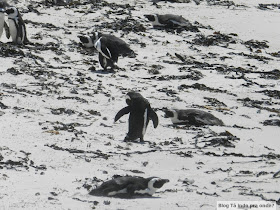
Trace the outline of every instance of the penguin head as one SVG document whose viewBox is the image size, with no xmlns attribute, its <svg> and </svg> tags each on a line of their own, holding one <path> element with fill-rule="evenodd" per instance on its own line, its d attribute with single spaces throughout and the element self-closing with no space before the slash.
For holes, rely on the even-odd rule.
<svg viewBox="0 0 280 210">
<path fill-rule="evenodd" d="M 92 38 L 89 36 L 85 36 L 79 35 L 78 37 L 82 43 L 86 48 L 89 48 L 94 47 L 94 43 L 92 42 Z"/>
<path fill-rule="evenodd" d="M 15 7 L 8 7 L 10 8 L 6 9 L 6 12 L 10 18 L 14 18 L 18 16 L 19 13 L 17 8 Z"/>
<path fill-rule="evenodd" d="M 101 33 L 97 32 L 93 32 L 92 37 L 91 35 L 91 39 L 92 39 L 95 44 L 100 37 L 101 37 Z"/>
<path fill-rule="evenodd" d="M 127 94 L 125 97 L 126 102 L 129 107 L 131 104 L 131 99 L 129 95 Z"/>
<path fill-rule="evenodd" d="M 169 182 L 169 180 L 167 179 L 163 179 L 160 178 L 156 179 L 157 180 L 153 183 L 153 187 L 156 189 L 160 189 L 164 184 Z"/>
<path fill-rule="evenodd" d="M 173 110 L 170 110 L 166 109 L 168 110 L 164 110 L 165 114 L 164 117 L 167 118 L 173 118 L 175 116 L 175 112 L 177 111 Z"/>
<path fill-rule="evenodd" d="M 148 178 L 149 180 L 148 185 L 148 189 L 152 192 L 154 192 L 162 187 L 165 183 L 169 182 L 169 180 L 167 179 L 162 179 L 158 177 L 152 177 Z"/>
<path fill-rule="evenodd" d="M 128 92 L 126 96 L 126 101 L 127 105 L 130 105 L 128 106 L 132 105 L 132 104 L 135 99 L 140 99 L 138 98 L 144 99 L 144 98 L 141 94 L 137 92 L 131 91 L 132 92 Z"/>
<path fill-rule="evenodd" d="M 148 20 L 153 22 L 154 20 L 155 22 L 155 15 L 144 15 Z"/>
</svg>

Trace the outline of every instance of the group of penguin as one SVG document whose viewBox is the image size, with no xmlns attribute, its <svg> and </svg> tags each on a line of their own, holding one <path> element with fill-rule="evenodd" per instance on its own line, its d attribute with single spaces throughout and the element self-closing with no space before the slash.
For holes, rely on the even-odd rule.
<svg viewBox="0 0 280 210">
<path fill-rule="evenodd" d="M 166 183 L 170 180 L 157 177 L 149 177 L 147 178 L 131 176 L 119 176 L 103 183 L 99 186 L 91 190 L 88 194 L 95 196 L 102 196 L 126 198 L 133 198 L 139 196 L 151 196 Z M 129 114 L 128 132 L 124 140 L 127 141 L 134 141 L 140 138 L 140 142 L 144 142 L 144 137 L 149 121 L 152 120 L 155 129 L 158 125 L 159 121 L 157 114 L 151 107 L 150 103 L 138 92 L 127 92 L 126 99 L 127 106 L 120 110 L 116 115 L 114 120 L 115 122 L 125 114 Z M 202 125 L 224 125 L 222 121 L 211 114 L 200 110 L 192 109 L 179 110 L 175 109 L 176 110 L 165 110 L 165 117 L 171 118 L 172 123 L 178 125 L 182 124 L 199 126 Z"/>
<path fill-rule="evenodd" d="M 95 48 L 98 52 L 100 66 L 105 70 L 107 70 L 107 67 L 110 67 L 112 71 L 113 71 L 118 60 L 118 57 L 121 56 L 125 57 L 127 56 L 131 57 L 135 57 L 136 53 L 132 50 L 126 42 L 119 38 L 113 35 L 109 34 L 105 34 L 97 32 L 95 32 L 89 36 L 81 35 L 78 36 L 80 40 L 84 47 L 89 48 Z M 169 14 L 162 15 L 155 14 L 151 15 L 144 15 L 152 24 L 154 28 L 161 27 L 165 27 L 169 28 L 180 27 L 190 26 L 190 22 L 181 16 L 177 15 Z"/>
<path fill-rule="evenodd" d="M 126 96 L 126 100 L 127 106 L 120 110 L 116 115 L 114 120 L 115 122 L 121 118 L 124 114 L 129 114 L 128 128 L 128 132 L 124 140 L 127 141 L 134 141 L 140 138 L 140 142 L 144 142 L 144 137 L 149 121 L 152 120 L 154 128 L 158 127 L 159 121 L 156 112 L 152 109 L 150 104 L 147 99 L 143 97 L 140 93 L 136 92 L 128 92 Z M 201 126 L 208 125 L 215 125 L 220 126 L 224 125 L 223 121 L 219 119 L 210 113 L 203 111 L 195 109 L 164 109 L 165 114 L 164 118 L 171 118 L 172 123 L 175 125 Z"/>
<path fill-rule="evenodd" d="M 149 121 L 152 120 L 155 129 L 158 125 L 159 121 L 157 115 L 151 107 L 150 103 L 138 92 L 128 92 L 126 96 L 126 102 L 128 106 L 120 110 L 115 117 L 115 122 L 121 118 L 124 114 L 129 114 L 128 132 L 124 140 L 127 141 L 134 141 L 140 138 L 140 142 L 144 142 L 144 137 Z M 106 71 L 108 66 L 113 70 L 114 68 L 119 56 L 136 56 L 136 54 L 125 41 L 111 34 L 106 34 L 98 32 L 94 32 L 89 35 L 78 35 L 82 45 L 87 48 L 92 48 L 97 50 L 100 64 Z M 172 123 L 176 125 L 192 125 L 196 126 L 209 125 L 216 125 L 220 126 L 225 124 L 222 121 L 211 114 L 200 110 L 192 109 L 187 109 L 183 110 L 177 109 L 168 110 L 170 109 L 164 110 L 166 118 L 171 118 Z M 181 16 L 169 14 L 163 15 L 156 15 L 145 15 L 152 23 L 154 27 L 160 26 L 161 27 L 182 27 L 186 26 L 190 23 Z"/>
<path fill-rule="evenodd" d="M 5 30 L 7 39 L 12 38 L 12 42 L 15 44 L 26 44 L 29 42 L 26 35 L 26 27 L 21 15 L 19 11 L 16 7 L 12 6 L 10 6 L 4 1 L 0 1 L 0 39 L 2 35 L 5 28 Z M 8 24 L 6 23 L 6 19 L 5 17 L 7 14 Z"/>
<path fill-rule="evenodd" d="M 167 179 L 162 179 L 158 177 L 151 177 L 147 178 L 131 176 L 121 176 L 108 181 L 107 181 L 90 191 L 89 195 L 129 198 L 146 195 L 151 196 L 166 183 L 170 181 Z M 153 123 L 154 128 L 158 127 L 159 121 L 158 116 L 151 106 L 147 99 L 137 92 L 127 92 L 126 99 L 127 106 L 120 110 L 116 115 L 114 120 L 115 122 L 120 119 L 123 115 L 129 114 L 128 127 L 128 132 L 123 141 L 134 141 L 140 138 L 140 142 L 144 142 L 144 136 L 150 119 Z M 109 67 L 113 70 L 118 60 L 118 56 L 136 56 L 136 54 L 125 41 L 113 35 L 95 32 L 89 36 L 81 35 L 78 36 L 83 46 L 87 48 L 94 48 L 98 51 L 99 63 L 105 71 Z M 216 125 L 221 126 L 225 124 L 222 121 L 211 114 L 204 111 L 193 109 L 172 109 L 174 110 L 165 109 L 165 118 L 171 118 L 172 123 L 176 125 L 192 125 L 196 126 L 207 125 Z M 150 21 L 151 21 L 154 27 L 181 27 L 188 26 L 189 22 L 181 16 L 168 14 L 166 15 L 144 15 Z"/>
<path fill-rule="evenodd" d="M 89 192 L 90 195 L 129 198 L 138 195 L 146 195 L 151 196 L 166 183 L 170 181 L 167 179 L 162 179 L 158 177 L 151 177 L 147 178 L 132 176 L 119 176 L 107 181 Z M 150 103 L 139 92 L 127 92 L 126 99 L 127 106 L 120 110 L 116 115 L 114 121 L 119 120 L 124 114 L 129 114 L 128 128 L 128 132 L 124 139 L 126 141 L 135 141 L 140 138 L 140 142 L 144 142 L 144 137 L 149 121 L 152 120 L 154 128 L 158 127 L 159 121 L 157 114 L 151 107 Z M 105 70 L 109 67 L 113 70 L 118 60 L 118 56 L 126 56 L 135 57 L 136 54 L 125 41 L 113 35 L 95 32 L 89 36 L 81 35 L 78 36 L 83 46 L 87 48 L 93 48 L 97 50 L 101 67 Z M 27 44 L 29 42 L 26 36 L 26 28 L 23 20 L 17 8 L 9 6 L 6 2 L 0 2 L 0 39 L 5 28 L 8 40 L 11 35 L 13 44 Z M 179 110 L 177 109 L 171 110 L 166 109 L 165 112 L 165 117 L 170 118 L 173 124 L 180 125 L 193 125 L 197 126 L 206 125 L 223 125 L 222 121 L 211 114 L 200 110 L 191 109 Z M 181 27 L 188 26 L 189 22 L 181 16 L 169 14 L 164 15 L 144 15 L 150 21 L 151 21 L 154 27 Z M 5 20 L 5 14 L 7 14 L 8 20 L 8 25 Z"/>
</svg>

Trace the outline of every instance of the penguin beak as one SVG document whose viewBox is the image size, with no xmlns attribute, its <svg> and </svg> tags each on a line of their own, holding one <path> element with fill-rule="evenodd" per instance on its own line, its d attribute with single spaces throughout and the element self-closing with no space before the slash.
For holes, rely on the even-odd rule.
<svg viewBox="0 0 280 210">
<path fill-rule="evenodd" d="M 162 186 L 170 181 L 169 180 L 169 179 L 161 179 Z"/>
<path fill-rule="evenodd" d="M 170 181 L 167 179 L 162 179 L 163 184 L 168 183 Z"/>
</svg>

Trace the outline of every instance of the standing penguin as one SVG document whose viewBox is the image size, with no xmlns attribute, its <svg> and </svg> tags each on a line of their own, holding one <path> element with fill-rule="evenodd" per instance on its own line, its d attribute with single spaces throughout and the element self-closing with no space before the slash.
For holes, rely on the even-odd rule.
<svg viewBox="0 0 280 210">
<path fill-rule="evenodd" d="M 78 36 L 83 45 L 88 48 L 93 47 L 95 47 L 99 53 L 99 62 L 103 69 L 106 70 L 108 66 L 112 68 L 110 69 L 114 69 L 114 63 L 117 63 L 118 59 L 120 55 L 124 57 L 128 56 L 132 57 L 136 57 L 134 51 L 130 49 L 129 45 L 126 42 L 119 38 L 113 35 L 100 33 L 99 32 L 95 32 L 90 36 Z"/>
<path fill-rule="evenodd" d="M 126 102 L 128 106 L 120 110 L 116 115 L 114 120 L 115 122 L 119 119 L 124 115 L 130 113 L 129 118 L 129 130 L 124 140 L 127 141 L 133 141 L 139 138 L 140 138 L 140 142 L 144 142 L 144 136 L 150 119 L 151 120 L 152 120 L 155 129 L 158 125 L 158 117 L 151 107 L 150 104 L 147 99 L 144 98 L 140 93 L 134 92 L 128 92 L 127 95 Z"/>
<path fill-rule="evenodd" d="M 10 37 L 9 28 L 6 22 L 5 21 L 5 6 L 6 8 L 5 2 L 0 2 L 0 39 L 2 35 L 5 28 L 6 36 L 9 40 Z"/>
<path fill-rule="evenodd" d="M 94 46 L 97 50 L 99 53 L 99 62 L 103 69 L 107 71 L 107 67 L 111 67 L 111 70 L 114 70 L 115 66 L 114 64 L 117 63 L 118 59 L 118 58 L 120 54 L 117 47 L 116 43 L 110 39 L 109 39 L 105 37 L 101 37 L 95 42 Z"/>
<path fill-rule="evenodd" d="M 8 15 L 8 19 L 10 35 L 11 35 L 13 43 L 18 44 L 24 44 L 28 43 L 28 40 L 26 36 L 26 29 L 25 24 L 23 20 L 21 15 L 16 7 L 9 7 L 6 11 L 6 12 Z"/>
<path fill-rule="evenodd" d="M 139 195 L 146 195 L 151 196 L 166 183 L 170 181 L 167 179 L 162 179 L 158 177 L 153 177 L 145 178 L 141 177 L 125 176 L 120 176 L 118 177 L 103 183 L 101 185 L 94 189 L 89 193 L 90 195 L 99 196 L 110 196 L 126 198 L 131 198 L 132 196 Z"/>
</svg>

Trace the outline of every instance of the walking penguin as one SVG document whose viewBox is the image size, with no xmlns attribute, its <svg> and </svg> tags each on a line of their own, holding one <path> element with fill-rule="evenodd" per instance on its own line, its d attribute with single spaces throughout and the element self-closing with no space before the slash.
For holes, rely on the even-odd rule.
<svg viewBox="0 0 280 210">
<path fill-rule="evenodd" d="M 127 141 L 132 141 L 136 140 L 140 137 L 140 142 L 144 142 L 144 136 L 150 119 L 151 120 L 152 120 L 155 129 L 158 125 L 158 117 L 157 115 L 151 107 L 150 104 L 147 99 L 144 98 L 140 93 L 134 92 L 128 92 L 126 98 L 126 102 L 128 106 L 122 109 L 116 114 L 115 118 L 115 122 L 119 119 L 124 115 L 126 114 L 130 114 L 129 117 L 129 130 L 124 140 Z"/>
</svg>

